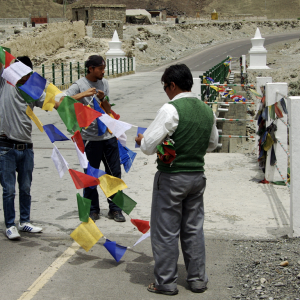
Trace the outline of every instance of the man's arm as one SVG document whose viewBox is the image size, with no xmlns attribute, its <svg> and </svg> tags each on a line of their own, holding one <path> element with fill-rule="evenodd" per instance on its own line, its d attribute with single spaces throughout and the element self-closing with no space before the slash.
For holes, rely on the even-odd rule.
<svg viewBox="0 0 300 300">
<path fill-rule="evenodd" d="M 218 143 L 219 135 L 216 125 L 216 117 L 214 113 L 214 122 L 211 133 L 209 143 L 207 150 L 207 152 L 211 152 L 217 147 Z"/>
<path fill-rule="evenodd" d="M 76 100 L 80 100 L 85 97 L 95 96 L 93 95 L 97 94 L 96 88 L 89 88 L 89 89 L 83 92 L 72 95 L 69 95 Z"/>
</svg>

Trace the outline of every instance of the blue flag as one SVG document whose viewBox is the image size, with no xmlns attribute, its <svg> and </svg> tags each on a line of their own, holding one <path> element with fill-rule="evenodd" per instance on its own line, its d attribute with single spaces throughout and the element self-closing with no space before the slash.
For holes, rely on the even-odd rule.
<svg viewBox="0 0 300 300">
<path fill-rule="evenodd" d="M 147 128 L 139 127 L 138 126 L 137 133 L 137 137 L 139 133 L 140 134 L 144 134 L 144 132 L 145 132 Z M 135 144 L 135 148 L 139 148 L 140 147 L 136 142 Z"/>
<path fill-rule="evenodd" d="M 88 167 L 86 173 L 88 175 L 92 176 L 96 178 L 98 178 L 107 173 L 99 169 L 94 168 L 90 166 L 90 163 L 88 163 Z M 93 189 L 97 187 L 97 185 L 93 186 L 89 187 L 92 189 Z"/>
<path fill-rule="evenodd" d="M 118 263 L 122 257 L 125 253 L 127 249 L 127 247 L 122 246 L 118 245 L 114 240 L 113 242 L 107 239 L 106 238 L 106 243 L 105 241 L 104 246 L 108 251 L 114 258 Z"/>
<path fill-rule="evenodd" d="M 124 168 L 124 170 L 128 173 L 137 154 L 138 153 L 136 153 L 132 151 L 128 148 L 123 146 L 122 145 L 118 139 L 119 154 L 120 158 L 120 164 L 123 164 Z"/>
<path fill-rule="evenodd" d="M 20 86 L 21 91 L 22 90 L 32 98 L 35 100 L 38 100 L 41 96 L 45 88 L 46 84 L 46 79 L 39 75 L 38 73 L 34 72 L 26 82 L 24 85 Z"/>
<path fill-rule="evenodd" d="M 98 136 L 99 136 L 103 135 L 106 131 L 107 128 L 105 124 L 97 118 L 98 132 Z M 103 114 L 105 114 L 104 109 L 103 111 L 94 97 L 93 100 L 94 110 L 95 110 Z"/>
<path fill-rule="evenodd" d="M 52 143 L 56 141 L 60 141 L 69 140 L 61 131 L 52 124 L 47 124 L 49 125 L 44 125 L 43 127 L 50 140 Z"/>
</svg>

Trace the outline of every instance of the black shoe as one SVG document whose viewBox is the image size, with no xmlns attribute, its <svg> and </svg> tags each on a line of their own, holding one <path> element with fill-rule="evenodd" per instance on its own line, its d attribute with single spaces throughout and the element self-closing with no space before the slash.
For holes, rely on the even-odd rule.
<svg viewBox="0 0 300 300">
<path fill-rule="evenodd" d="M 100 218 L 99 214 L 94 212 L 91 212 L 90 215 L 90 217 L 94 222 Z"/>
<path fill-rule="evenodd" d="M 108 213 L 108 218 L 110 219 L 114 219 L 114 221 L 119 222 L 125 222 L 126 220 L 121 211 L 111 211 L 111 209 Z"/>
<path fill-rule="evenodd" d="M 198 284 L 195 284 L 195 282 L 188 282 L 190 289 L 193 293 L 202 293 L 206 291 L 207 289 L 207 287 L 202 287 L 200 288 Z"/>
</svg>

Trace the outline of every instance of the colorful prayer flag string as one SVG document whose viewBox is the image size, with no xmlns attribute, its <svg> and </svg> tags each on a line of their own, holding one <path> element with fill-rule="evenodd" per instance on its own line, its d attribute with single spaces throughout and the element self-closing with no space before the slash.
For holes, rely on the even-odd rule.
<svg viewBox="0 0 300 300">
<path fill-rule="evenodd" d="M 210 102 L 204 101 L 205 104 L 244 104 L 251 105 L 256 103 L 254 102 L 216 102 L 218 101 Z"/>
<path fill-rule="evenodd" d="M 209 83 L 203 83 L 200 85 L 207 86 L 234 86 L 249 87 L 254 87 L 254 85 L 248 84 L 227 84 L 213 83 L 207 84 Z"/>
<path fill-rule="evenodd" d="M 278 119 L 289 128 L 291 126 L 283 120 L 282 119 Z"/>
<path fill-rule="evenodd" d="M 254 138 L 254 136 L 241 136 L 227 135 L 219 135 L 219 137 L 230 138 Z"/>
<path fill-rule="evenodd" d="M 283 145 L 278 139 L 277 137 L 277 140 L 282 148 L 288 156 L 289 157 L 290 157 L 290 153 L 285 149 Z"/>
<path fill-rule="evenodd" d="M 242 121 L 249 122 L 253 122 L 256 120 L 250 119 L 232 119 L 220 118 L 216 118 L 217 121 L 224 121 L 237 122 Z"/>
</svg>

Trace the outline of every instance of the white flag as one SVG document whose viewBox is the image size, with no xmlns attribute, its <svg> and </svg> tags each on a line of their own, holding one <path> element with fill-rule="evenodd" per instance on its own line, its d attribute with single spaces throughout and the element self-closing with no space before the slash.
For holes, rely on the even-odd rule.
<svg viewBox="0 0 300 300">
<path fill-rule="evenodd" d="M 123 147 L 127 147 L 126 146 L 127 137 L 125 133 L 121 134 L 123 135 L 120 135 L 118 139 Z"/>
<path fill-rule="evenodd" d="M 126 131 L 130 129 L 133 125 L 128 123 L 117 120 L 112 118 L 108 115 L 106 114 L 102 114 L 102 116 L 98 118 L 111 130 L 114 135 L 118 138 Z"/>
<path fill-rule="evenodd" d="M 77 154 L 81 167 L 85 169 L 88 167 L 88 161 L 86 156 L 86 152 L 82 153 L 79 149 L 76 143 L 77 142 L 74 142 Z"/>
<path fill-rule="evenodd" d="M 24 76 L 32 72 L 32 69 L 21 62 L 19 61 L 10 65 L 9 67 L 5 68 L 2 74 L 2 77 L 9 82 L 15 86 L 18 81 Z"/>
<path fill-rule="evenodd" d="M 51 157 L 59 174 L 60 178 L 62 178 L 65 173 L 69 168 L 69 166 L 68 164 L 55 145 L 53 144 L 54 146 L 53 151 Z"/>
<path fill-rule="evenodd" d="M 134 247 L 135 246 L 147 238 L 150 237 L 150 229 L 148 232 L 142 235 L 139 239 L 133 246 Z"/>
</svg>

